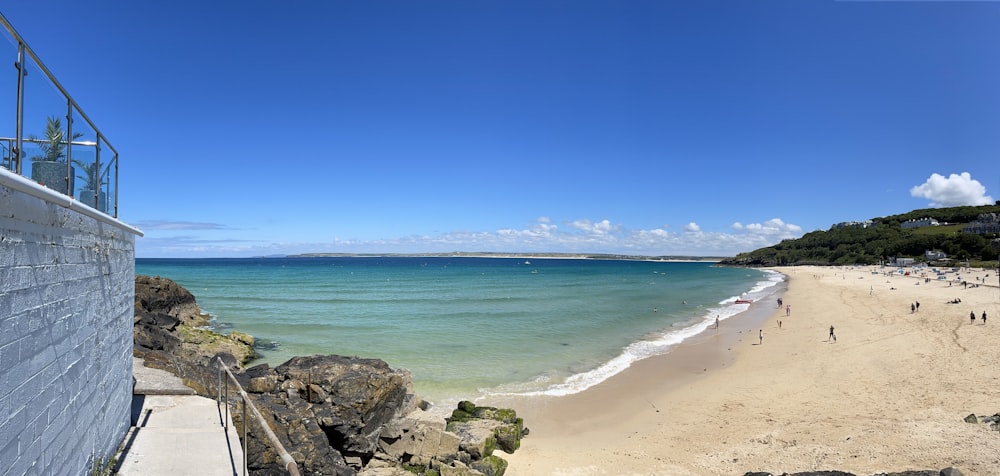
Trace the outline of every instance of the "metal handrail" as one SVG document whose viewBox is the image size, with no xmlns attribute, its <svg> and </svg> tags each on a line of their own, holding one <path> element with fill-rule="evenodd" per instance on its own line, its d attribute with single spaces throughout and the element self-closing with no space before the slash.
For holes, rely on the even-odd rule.
<svg viewBox="0 0 1000 476">
<path fill-rule="evenodd" d="M 293 476 L 300 476 L 297 465 L 294 460 L 288 453 L 283 446 L 277 436 L 270 428 L 266 421 L 253 404 L 248 395 L 235 377 L 219 357 L 216 357 L 220 369 L 219 376 L 219 380 L 222 380 L 221 371 L 225 371 L 229 378 L 225 380 L 226 398 L 226 412 L 225 421 L 226 429 L 228 430 L 229 413 L 228 398 L 228 384 L 230 379 L 235 384 L 244 403 L 244 416 L 243 421 L 244 431 L 243 448 L 244 462 L 243 467 L 246 472 L 246 436 L 247 420 L 245 414 L 248 405 L 253 415 L 263 429 L 267 437 L 277 452 L 286 470 Z M 218 388 L 219 397 L 217 400 L 217 405 L 222 401 L 222 387 L 221 382 Z"/>
</svg>

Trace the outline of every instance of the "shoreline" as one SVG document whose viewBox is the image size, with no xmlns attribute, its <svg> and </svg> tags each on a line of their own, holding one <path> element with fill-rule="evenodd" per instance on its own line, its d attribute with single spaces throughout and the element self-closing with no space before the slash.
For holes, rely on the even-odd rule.
<svg viewBox="0 0 1000 476">
<path fill-rule="evenodd" d="M 967 414 L 989 415 L 1000 411 L 1000 391 L 992 384 L 1000 374 L 994 367 L 1000 353 L 994 344 L 1000 336 L 998 325 L 969 325 L 969 307 L 999 318 L 998 288 L 987 285 L 973 289 L 915 277 L 872 274 L 873 267 L 769 268 L 786 276 L 787 289 L 770 294 L 770 299 L 781 297 L 792 306 L 791 317 L 762 301 L 759 315 L 740 315 L 723 321 L 718 337 L 711 328 L 666 354 L 641 360 L 621 373 L 581 393 L 562 397 L 517 397 L 487 400 L 515 409 L 532 432 L 515 455 L 504 455 L 510 464 L 507 474 L 665 474 L 688 475 L 739 474 L 750 471 L 792 472 L 836 469 L 861 473 L 956 466 L 966 474 L 999 474 L 1000 433 L 961 421 Z M 970 283 L 987 273 L 996 280 L 993 270 L 963 271 Z M 839 343 L 826 343 L 829 325 L 835 325 Z M 909 304 L 922 301 L 921 310 L 911 315 Z M 758 345 L 756 329 L 764 329 L 764 345 Z M 960 295 L 962 305 L 945 304 Z"/>
</svg>

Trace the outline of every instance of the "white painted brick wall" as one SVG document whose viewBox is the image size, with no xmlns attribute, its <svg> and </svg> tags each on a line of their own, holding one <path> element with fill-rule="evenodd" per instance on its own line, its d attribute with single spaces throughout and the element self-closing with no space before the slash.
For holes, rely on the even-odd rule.
<svg viewBox="0 0 1000 476">
<path fill-rule="evenodd" d="M 114 223 L 98 220 L 0 184 L 0 475 L 56 474 L 65 475 L 88 475 L 95 458 L 111 458 L 129 428 L 132 393 L 132 333 L 134 294 L 134 233 Z"/>
</svg>

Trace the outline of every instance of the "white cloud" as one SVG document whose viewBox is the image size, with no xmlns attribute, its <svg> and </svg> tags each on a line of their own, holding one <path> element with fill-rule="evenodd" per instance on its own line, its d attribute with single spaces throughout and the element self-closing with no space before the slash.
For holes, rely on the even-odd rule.
<svg viewBox="0 0 1000 476">
<path fill-rule="evenodd" d="M 734 228 L 741 229 L 736 227 L 738 223 L 743 229 L 756 234 L 772 236 L 781 236 L 792 237 L 801 234 L 802 230 L 800 226 L 792 224 L 787 224 L 779 218 L 774 218 L 762 223 L 751 223 L 744 226 L 738 222 L 733 225 Z"/>
<path fill-rule="evenodd" d="M 707 231 L 695 222 L 673 228 L 664 226 L 653 229 L 630 229 L 607 220 L 594 221 L 587 219 L 575 220 L 562 229 L 545 216 L 520 228 L 503 228 L 490 231 L 456 231 L 432 235 L 415 235 L 371 240 L 334 238 L 330 241 L 306 243 L 300 242 L 227 241 L 225 237 L 194 236 L 157 238 L 148 236 L 137 241 L 137 257 L 257 256 L 322 252 L 337 253 L 441 253 L 458 251 L 531 252 L 595 253 L 614 253 L 656 256 L 733 256 L 739 253 L 773 245 L 784 239 L 801 237 L 802 228 L 777 218 L 760 223 L 735 222 L 730 231 Z"/>
<path fill-rule="evenodd" d="M 986 188 L 978 181 L 973 179 L 967 171 L 960 174 L 952 174 L 947 178 L 936 173 L 931 174 L 925 183 L 911 188 L 910 192 L 913 197 L 924 198 L 930 200 L 930 207 L 943 207 L 989 205 L 994 203 L 994 199 L 986 194 Z"/>
<path fill-rule="evenodd" d="M 588 219 L 583 219 L 581 220 L 576 220 L 569 223 L 571 227 L 585 232 L 600 235 L 605 235 L 617 229 L 618 227 L 611 224 L 609 220 L 606 219 L 599 222 L 593 222 Z"/>
</svg>

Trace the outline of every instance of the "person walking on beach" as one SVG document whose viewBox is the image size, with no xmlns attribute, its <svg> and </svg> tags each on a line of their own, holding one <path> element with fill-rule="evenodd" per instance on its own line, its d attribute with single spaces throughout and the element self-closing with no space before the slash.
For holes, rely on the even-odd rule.
<svg viewBox="0 0 1000 476">
<path fill-rule="evenodd" d="M 915 312 L 915 305 L 911 303 L 911 314 Z"/>
<path fill-rule="evenodd" d="M 975 322 L 975 314 L 973 310 L 971 313 L 970 311 L 970 321 L 973 325 Z"/>
<path fill-rule="evenodd" d="M 920 304 L 919 301 L 916 301 L 915 304 L 915 309 L 918 313 L 919 311 Z"/>
<path fill-rule="evenodd" d="M 715 328 L 718 329 L 720 321 L 719 322 L 719 317 L 718 314 L 715 320 Z"/>
<path fill-rule="evenodd" d="M 790 305 L 786 305 L 786 317 L 790 315 Z"/>
<path fill-rule="evenodd" d="M 762 345 L 762 341 L 763 337 L 762 329 L 760 329 L 759 332 L 759 345 Z"/>
<path fill-rule="evenodd" d="M 984 326 L 986 323 L 987 314 L 985 310 L 984 310 L 982 314 L 982 319 Z"/>
<path fill-rule="evenodd" d="M 834 331 L 834 327 L 835 326 L 831 325 L 829 330 L 828 343 L 832 339 L 833 342 L 836 343 L 836 337 Z"/>
</svg>

